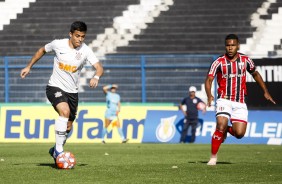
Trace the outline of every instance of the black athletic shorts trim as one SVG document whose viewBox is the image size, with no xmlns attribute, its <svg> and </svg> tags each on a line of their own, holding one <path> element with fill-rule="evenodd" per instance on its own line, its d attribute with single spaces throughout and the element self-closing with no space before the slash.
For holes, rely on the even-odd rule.
<svg viewBox="0 0 282 184">
<path fill-rule="evenodd" d="M 70 114 L 69 121 L 74 121 L 74 120 L 76 117 L 77 110 L 78 104 L 78 93 L 70 93 L 66 92 L 59 88 L 58 87 L 50 86 L 47 85 L 46 88 L 46 94 L 48 99 L 57 112 L 56 107 L 59 103 L 64 102 L 68 103 L 70 110 Z"/>
<path fill-rule="evenodd" d="M 219 112 L 215 114 L 217 115 L 215 116 L 222 114 L 228 115 L 230 118 L 231 116 L 229 113 L 225 112 Z"/>
</svg>

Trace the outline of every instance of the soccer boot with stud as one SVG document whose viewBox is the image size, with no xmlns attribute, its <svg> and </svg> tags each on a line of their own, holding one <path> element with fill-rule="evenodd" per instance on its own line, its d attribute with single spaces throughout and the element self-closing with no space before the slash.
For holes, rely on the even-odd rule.
<svg viewBox="0 0 282 184">
<path fill-rule="evenodd" d="M 58 155 L 62 153 L 63 151 L 62 152 L 58 152 L 55 148 L 55 146 L 54 146 L 50 148 L 49 151 L 50 156 L 54 159 L 55 164 L 56 163 L 56 159 Z"/>
</svg>

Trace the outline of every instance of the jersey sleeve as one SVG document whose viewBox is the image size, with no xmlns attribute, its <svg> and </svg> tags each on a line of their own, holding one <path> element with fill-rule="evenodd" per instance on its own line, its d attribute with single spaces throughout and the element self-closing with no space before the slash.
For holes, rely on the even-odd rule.
<svg viewBox="0 0 282 184">
<path fill-rule="evenodd" d="M 255 72 L 256 71 L 256 67 L 252 59 L 248 58 L 247 58 L 246 62 L 247 60 L 247 71 L 251 74 Z"/>
<path fill-rule="evenodd" d="M 93 51 L 89 48 L 88 47 L 87 54 L 87 61 L 92 65 L 98 62 L 99 62 L 98 58 L 96 57 Z"/>
<path fill-rule="evenodd" d="M 198 103 L 197 104 L 201 102 L 204 103 L 201 99 L 197 97 L 198 101 Z"/>
<path fill-rule="evenodd" d="M 221 63 L 219 59 L 218 59 L 214 61 L 213 62 L 210 67 L 207 75 L 212 77 L 216 77 L 215 76 L 221 65 Z"/>
<path fill-rule="evenodd" d="M 46 52 L 50 52 L 54 50 L 56 40 L 53 40 L 53 41 L 45 45 L 45 50 Z"/>
<path fill-rule="evenodd" d="M 185 103 L 186 98 L 183 98 L 181 102 L 181 105 L 184 105 Z"/>
</svg>

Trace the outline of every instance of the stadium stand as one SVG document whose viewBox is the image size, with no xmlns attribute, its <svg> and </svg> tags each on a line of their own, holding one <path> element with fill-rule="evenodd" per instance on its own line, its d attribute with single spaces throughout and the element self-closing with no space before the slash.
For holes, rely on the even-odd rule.
<svg viewBox="0 0 282 184">
<path fill-rule="evenodd" d="M 35 0 L 23 0 L 19 1 L 11 0 L 6 0 L 2 2 L 0 2 L 0 30 L 3 30 L 3 26 L 6 25 L 10 24 L 10 20 L 12 19 L 16 19 L 18 13 L 23 13 L 23 8 L 27 8 L 31 2 L 35 2 Z"/>
<path fill-rule="evenodd" d="M 280 32 L 282 25 L 282 7 L 281 9 L 282 1 L 280 0 L 279 1 L 273 0 L 270 0 L 263 2 L 260 8 L 258 8 L 256 12 L 252 14 L 251 19 L 251 25 L 257 29 L 253 33 L 252 37 L 246 39 L 246 44 L 241 44 L 241 50 L 253 58 L 277 57 L 281 57 L 281 53 L 279 53 L 279 46 L 281 43 L 282 36 Z"/>
<path fill-rule="evenodd" d="M 106 33 L 113 34 L 117 33 L 121 26 L 115 24 L 126 15 L 130 16 L 133 11 L 137 11 L 139 7 L 151 17 L 143 16 L 144 20 L 138 19 L 138 29 L 132 29 L 125 42 L 116 44 L 114 48 L 103 50 L 105 57 L 101 57 L 105 69 L 105 73 L 97 90 L 93 90 L 87 87 L 91 73 L 86 69 L 83 73 L 81 81 L 82 86 L 80 96 L 82 102 L 105 102 L 102 90 L 102 85 L 110 83 L 117 83 L 120 87 L 119 91 L 123 102 L 139 102 L 144 101 L 142 92 L 146 91 L 146 102 L 169 102 L 178 103 L 186 95 L 188 86 L 192 84 L 201 90 L 208 66 L 213 57 L 223 53 L 223 40 L 227 33 L 235 33 L 239 35 L 242 45 L 246 43 L 248 38 L 253 37 L 253 33 L 258 28 L 252 25 L 253 16 L 267 1 L 268 7 L 264 8 L 265 12 L 260 18 L 266 20 L 272 20 L 272 14 L 277 14 L 281 6 L 280 0 L 251 0 L 247 1 L 241 0 L 234 1 L 218 0 L 211 1 L 207 0 L 156 0 L 154 5 L 149 5 L 147 0 L 37 0 L 28 8 L 24 8 L 22 14 L 18 14 L 16 19 L 12 19 L 9 25 L 4 25 L 4 29 L 0 31 L 0 44 L 1 56 L 28 56 L 26 57 L 9 57 L 10 66 L 9 71 L 9 102 L 46 102 L 45 86 L 52 71 L 52 57 L 47 56 L 42 59 L 29 77 L 24 80 L 19 79 L 19 66 L 25 65 L 30 57 L 37 49 L 53 39 L 67 37 L 70 23 L 76 20 L 83 20 L 88 24 L 89 28 L 85 42 L 94 48 L 102 46 L 100 40 Z M 4 60 L 0 59 L 1 72 L 0 77 L 0 102 L 5 102 L 4 85 L 5 81 L 4 70 Z M 146 81 L 142 81 L 142 74 L 141 66 L 144 58 L 144 65 Z M 279 52 L 282 44 L 276 46 L 275 53 Z M 202 54 L 192 58 L 189 54 Z M 129 30 L 122 31 L 124 37 Z M 155 54 L 149 57 L 148 54 Z"/>
<path fill-rule="evenodd" d="M 279 12 L 281 15 L 282 9 L 282 2 L 281 0 L 271 4 L 269 9 L 268 10 L 268 15 L 267 15 L 261 18 L 263 18 L 268 20 L 272 19 L 272 15 L 274 14 L 278 14 Z M 269 55 L 272 56 L 282 56 L 282 36 L 279 43 L 280 44 L 278 44 L 274 46 L 274 50 L 273 51 L 269 51 Z M 281 18 L 280 21 L 282 21 Z M 280 29 L 281 31 L 281 28 Z"/>
<path fill-rule="evenodd" d="M 170 7 L 169 11 L 162 12 L 160 16 L 156 18 L 153 23 L 149 23 L 147 29 L 143 30 L 142 34 L 136 36 L 134 41 L 130 41 L 127 47 L 117 47 L 117 53 L 131 54 L 142 53 L 152 54 L 159 53 L 168 53 L 173 54 L 177 53 L 202 54 L 219 54 L 222 52 L 223 40 L 224 36 L 229 33 L 235 33 L 239 35 L 242 43 L 246 43 L 246 38 L 251 37 L 255 28 L 250 25 L 250 15 L 258 9 L 264 1 L 262 0 L 252 0 L 247 2 L 243 0 L 235 1 L 215 0 L 217 1 L 199 0 L 179 0 L 174 1 L 174 5 Z"/>
<path fill-rule="evenodd" d="M 6 101 L 4 100 L 5 98 L 5 91 L 4 93 L 5 89 L 5 74 L 4 65 L 4 61 L 3 57 L 0 57 L 0 103 Z"/>
<path fill-rule="evenodd" d="M 142 90 L 146 90 L 145 95 L 145 102 L 167 102 L 178 103 L 181 98 L 187 94 L 188 86 L 192 84 L 196 86 L 199 91 L 203 90 L 202 85 L 206 74 L 207 68 L 213 58 L 209 55 L 205 56 L 198 56 L 180 55 L 178 56 L 157 55 L 153 56 L 147 56 L 143 59 L 146 61 L 144 66 L 145 74 L 145 81 L 142 81 L 142 72 L 141 63 L 142 59 L 138 56 L 110 56 L 105 60 L 103 62 L 106 67 L 105 74 L 103 77 L 103 84 L 115 83 L 119 84 L 119 91 L 123 102 L 143 102 Z M 91 95 L 95 96 L 95 100 L 104 100 L 104 97 L 102 96 L 100 91 L 92 90 L 88 86 L 84 86 L 83 91 L 80 95 L 80 99 L 87 99 L 87 96 Z M 117 66 L 120 66 L 117 68 L 109 66 Z M 205 97 L 205 94 L 201 95 Z"/>
<path fill-rule="evenodd" d="M 138 3 L 138 0 L 124 0 L 120 1 L 112 0 L 94 0 L 96 1 L 88 0 L 62 0 L 58 1 L 54 0 L 38 0 L 34 3 L 31 3 L 29 8 L 25 8 L 22 14 L 18 14 L 16 19 L 11 20 L 10 25 L 5 25 L 3 30 L 0 33 L 0 48 L 2 56 L 21 56 L 23 55 L 28 56 L 33 55 L 36 49 L 42 46 L 51 40 L 58 38 L 67 37 L 70 24 L 76 20 L 83 20 L 89 25 L 88 33 L 85 42 L 88 43 L 96 38 L 96 35 L 103 32 L 105 28 L 112 25 L 114 17 L 121 15 L 122 11 L 125 10 L 128 5 Z"/>
<path fill-rule="evenodd" d="M 222 51 L 222 38 L 228 33 L 233 32 L 240 36 L 242 44 L 246 43 L 246 38 L 251 37 L 256 28 L 251 26 L 251 15 L 263 4 L 264 0 L 251 0 L 247 2 L 243 0 L 229 2 L 224 0 L 216 0 L 212 2 L 205 0 L 178 0 L 173 2 L 166 11 L 161 11 L 152 23 L 147 23 L 144 29 L 141 30 L 140 34 L 135 35 L 132 41 L 129 41 L 128 46 L 123 46 L 119 47 L 111 53 L 126 54 L 173 54 L 177 53 L 188 54 L 220 54 Z M 67 32 L 69 25 L 73 20 L 82 19 L 89 25 L 89 30 L 85 43 L 90 44 L 93 40 L 97 42 L 96 36 L 105 32 L 105 28 L 112 28 L 114 19 L 122 15 L 129 5 L 139 4 L 139 0 L 126 0 L 122 1 L 106 0 L 97 0 L 93 1 L 87 0 L 67 0 L 57 1 L 37 0 L 36 3 L 31 3 L 29 8 L 25 8 L 22 14 L 18 14 L 17 19 L 11 20 L 10 25 L 5 25 L 0 35 L 0 47 L 2 56 L 17 55 L 32 55 L 34 50 L 53 39 L 67 36 Z M 270 3 L 271 7 L 269 11 L 265 16 L 270 16 L 269 14 L 274 13 L 281 4 L 277 3 Z M 232 13 L 226 10 L 226 7 L 232 7 Z"/>
</svg>

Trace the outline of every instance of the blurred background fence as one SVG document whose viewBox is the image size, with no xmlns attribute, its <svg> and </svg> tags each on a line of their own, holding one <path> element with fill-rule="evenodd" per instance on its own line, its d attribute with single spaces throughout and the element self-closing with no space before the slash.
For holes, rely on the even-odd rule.
<svg viewBox="0 0 282 184">
<path fill-rule="evenodd" d="M 92 66 L 88 65 L 84 69 L 80 80 L 79 97 L 81 102 L 104 102 L 105 98 L 102 89 L 103 85 L 115 83 L 119 85 L 119 91 L 123 102 L 159 102 L 180 103 L 181 99 L 186 95 L 190 85 L 196 86 L 198 90 L 198 95 L 203 96 L 203 85 L 209 65 L 218 56 L 212 55 L 114 55 L 110 55 L 100 59 L 104 67 L 104 74 L 97 89 L 92 89 L 88 87 L 89 80 L 93 75 Z M 31 57 L 27 56 L 12 56 L 0 57 L 0 102 L 46 102 L 45 88 L 52 73 L 53 65 L 53 56 L 46 55 L 34 65 L 29 76 L 24 79 L 20 79 L 20 71 L 29 61 Z"/>
</svg>

